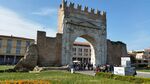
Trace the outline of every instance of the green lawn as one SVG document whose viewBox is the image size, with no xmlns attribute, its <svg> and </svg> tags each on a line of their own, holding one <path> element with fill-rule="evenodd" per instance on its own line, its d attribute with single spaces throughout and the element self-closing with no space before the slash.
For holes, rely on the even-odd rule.
<svg viewBox="0 0 150 84">
<path fill-rule="evenodd" d="M 52 82 L 52 84 L 132 84 L 128 82 L 114 80 L 102 78 L 100 77 L 95 77 L 84 75 L 79 74 L 75 73 L 76 74 L 71 74 L 70 72 L 64 71 L 42 71 L 44 72 L 36 73 L 0 73 L 0 80 L 48 80 Z"/>
<path fill-rule="evenodd" d="M 2 70 L 11 69 L 15 67 L 11 65 L 10 65 L 0 65 L 0 70 Z"/>
<path fill-rule="evenodd" d="M 108 79 L 101 77 L 96 76 L 96 77 L 84 75 L 75 73 L 76 74 L 71 74 L 70 72 L 64 71 L 42 71 L 44 72 L 36 73 L 29 73 L 25 72 L 27 73 L 23 72 L 21 73 L 17 72 L 9 73 L 8 72 L 0 73 L 0 80 L 4 81 L 5 80 L 48 80 L 53 84 L 134 84 L 126 81 L 122 81 L 110 79 Z M 4 70 L 5 69 L 12 68 L 15 66 L 0 66 L 0 69 Z"/>
<path fill-rule="evenodd" d="M 147 69 L 143 70 L 139 70 L 137 71 L 146 72 L 150 72 L 150 69 Z"/>
</svg>

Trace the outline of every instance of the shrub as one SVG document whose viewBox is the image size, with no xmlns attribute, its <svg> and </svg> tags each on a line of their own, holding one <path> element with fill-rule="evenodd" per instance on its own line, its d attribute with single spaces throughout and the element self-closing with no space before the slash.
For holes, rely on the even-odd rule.
<svg viewBox="0 0 150 84">
<path fill-rule="evenodd" d="M 97 74 L 96 72 L 96 77 L 102 77 L 116 80 L 125 81 L 129 81 L 130 82 L 139 84 L 140 82 L 140 84 L 143 83 L 150 83 L 150 79 L 148 78 L 141 78 L 130 76 L 124 76 L 116 75 L 109 73 L 98 72 Z"/>
</svg>

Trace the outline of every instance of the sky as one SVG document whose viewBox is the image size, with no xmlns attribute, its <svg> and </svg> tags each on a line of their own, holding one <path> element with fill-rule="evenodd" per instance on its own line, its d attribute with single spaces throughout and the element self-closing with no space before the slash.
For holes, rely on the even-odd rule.
<svg viewBox="0 0 150 84">
<path fill-rule="evenodd" d="M 84 7 L 85 6 L 107 12 L 107 38 L 112 40 L 113 41 L 121 41 L 127 44 L 127 49 L 130 50 L 141 50 L 150 47 L 150 9 L 150 4 L 149 6 L 150 0 L 66 0 L 69 2 L 73 2 L 76 4 L 80 4 Z M 55 37 L 57 30 L 57 17 L 58 13 L 57 13 L 60 3 L 61 5 L 61 0 L 0 0 L 0 35 L 11 35 L 15 36 L 31 38 L 36 39 L 36 36 L 37 30 L 46 31 L 47 35 L 48 36 Z"/>
</svg>

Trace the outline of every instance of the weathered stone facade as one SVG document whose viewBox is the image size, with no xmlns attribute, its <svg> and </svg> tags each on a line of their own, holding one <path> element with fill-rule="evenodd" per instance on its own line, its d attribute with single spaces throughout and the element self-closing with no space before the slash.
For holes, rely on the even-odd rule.
<svg viewBox="0 0 150 84">
<path fill-rule="evenodd" d="M 118 42 L 113 42 L 109 40 L 107 40 L 106 21 L 106 14 L 107 13 L 98 11 L 95 13 L 94 9 L 91 9 L 90 13 L 88 10 L 88 7 L 85 7 L 83 11 L 80 4 L 79 6 L 78 4 L 77 8 L 74 8 L 74 3 L 70 3 L 69 7 L 67 4 L 67 2 L 63 1 L 63 2 L 60 6 L 58 17 L 58 32 L 56 36 L 57 37 L 46 37 L 46 32 L 40 31 L 37 32 L 37 39 L 38 57 L 37 64 L 38 66 L 42 66 L 63 65 L 72 64 L 72 59 L 73 55 L 72 51 L 73 45 L 74 42 L 77 37 L 81 37 L 85 39 L 90 42 L 91 50 L 91 63 L 95 66 L 103 64 L 115 64 L 119 65 L 120 64 L 121 56 L 123 56 L 127 55 L 126 45 L 124 43 Z"/>
<path fill-rule="evenodd" d="M 47 66 L 58 65 L 62 64 L 60 63 L 61 61 L 61 52 L 62 48 L 61 50 L 62 42 L 62 34 L 59 34 L 59 32 L 56 36 L 56 38 L 52 37 L 46 37 L 46 32 L 42 32 L 38 31 L 37 34 L 37 43 L 39 54 L 38 61 L 38 65 L 41 66 Z"/>
<path fill-rule="evenodd" d="M 59 24 L 58 32 L 61 33 L 62 33 L 62 47 L 61 64 L 63 65 L 72 64 L 72 56 L 73 56 L 72 52 L 73 44 L 75 40 L 77 37 L 81 37 L 85 39 L 90 42 L 92 49 L 91 48 L 92 53 L 91 58 L 91 63 L 96 66 L 99 65 L 106 64 L 107 58 L 107 43 L 106 22 L 106 14 L 107 13 L 98 11 L 95 13 L 94 9 L 91 9 L 91 11 L 88 11 L 88 7 L 85 7 L 83 11 L 81 8 L 82 7 L 78 5 L 76 9 L 74 6 L 74 3 L 70 3 L 68 7 L 67 2 L 63 2 L 61 6 L 60 5 L 59 14 L 59 20 L 58 24 Z"/>
<path fill-rule="evenodd" d="M 58 17 L 58 32 L 56 38 L 48 37 L 46 37 L 46 33 L 45 32 L 41 32 L 39 31 L 37 35 L 37 44 L 39 51 L 38 65 L 43 66 L 57 65 L 61 65 L 72 64 L 72 50 L 73 44 L 75 40 L 77 37 L 81 37 L 85 39 L 91 43 L 91 63 L 92 63 L 97 66 L 98 65 L 109 63 L 110 64 L 120 64 L 121 56 L 125 56 L 127 54 L 126 45 L 122 43 L 107 41 L 106 20 L 106 13 L 102 11 L 103 12 L 97 11 L 96 14 L 93 8 L 89 13 L 88 8 L 89 7 L 85 7 L 83 11 L 81 5 L 78 5 L 77 8 L 74 8 L 74 3 L 70 3 L 69 6 L 68 6 L 66 1 L 62 1 L 64 2 L 60 5 Z M 107 49 L 108 47 L 108 51 Z"/>
<path fill-rule="evenodd" d="M 39 53 L 43 53 L 43 54 L 39 54 L 39 59 L 40 59 L 42 60 L 38 60 L 38 65 L 41 66 L 48 66 L 57 65 L 61 65 L 61 53 L 62 47 L 61 49 L 62 43 L 61 43 L 62 41 L 62 34 L 57 34 L 57 37 L 56 38 L 52 38 L 53 40 L 50 42 L 47 41 L 47 42 L 39 38 L 40 37 L 43 35 L 44 35 L 42 38 L 52 39 L 49 37 L 46 37 L 46 33 L 41 31 L 38 31 L 37 34 L 38 37 L 37 42 Z M 107 41 L 107 62 L 105 63 L 115 65 L 120 65 L 121 63 L 121 57 L 126 56 L 127 56 L 127 53 L 126 44 L 118 41 L 116 42 L 108 40 Z M 43 48 L 43 44 L 47 44 L 46 43 L 50 45 L 45 46 L 49 48 Z M 50 53 L 52 54 L 44 54 L 46 52 Z M 51 50 L 50 48 L 51 46 Z M 45 55 L 45 59 L 44 57 Z"/>
<path fill-rule="evenodd" d="M 119 41 L 115 42 L 113 41 L 107 40 L 107 63 L 109 64 L 116 65 L 120 65 L 121 63 L 121 57 L 127 56 L 127 51 L 126 44 Z"/>
</svg>

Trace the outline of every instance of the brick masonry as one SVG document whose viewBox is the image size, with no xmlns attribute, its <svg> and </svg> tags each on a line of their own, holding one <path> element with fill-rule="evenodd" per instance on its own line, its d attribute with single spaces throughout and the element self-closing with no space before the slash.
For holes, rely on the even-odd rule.
<svg viewBox="0 0 150 84">
<path fill-rule="evenodd" d="M 57 66 L 61 65 L 61 56 L 62 46 L 61 48 L 62 44 L 62 34 L 59 34 L 58 32 L 57 37 L 54 38 L 46 37 L 46 33 L 42 31 L 38 31 L 37 34 L 37 42 L 39 55 L 38 60 L 38 65 L 41 66 L 50 66 L 57 65 Z M 121 63 L 121 57 L 123 56 L 127 56 L 127 53 L 126 44 L 118 41 L 119 42 L 115 42 L 113 41 L 107 40 L 107 63 L 109 64 L 116 65 L 120 65 Z M 43 40 L 46 39 L 48 40 Z"/>
<path fill-rule="evenodd" d="M 72 63 L 72 49 L 73 43 L 77 37 L 81 37 L 84 38 L 90 42 L 92 46 L 91 47 L 91 61 L 95 66 L 108 63 L 111 64 L 120 64 L 120 62 L 121 56 L 125 56 L 127 52 L 126 50 L 126 46 L 123 42 L 122 44 L 118 42 L 113 42 L 109 40 L 107 40 L 107 33 L 106 16 L 106 12 L 97 10 L 95 13 L 95 10 L 91 8 L 90 12 L 89 10 L 88 12 L 88 7 L 84 7 L 83 11 L 81 5 L 76 6 L 78 7 L 76 8 L 74 7 L 74 3 L 70 3 L 69 6 L 68 6 L 66 1 L 63 0 L 63 2 L 60 6 L 58 16 L 58 32 L 55 38 L 50 37 L 46 37 L 46 33 L 41 31 L 38 31 L 37 36 L 37 43 L 39 52 L 38 65 L 41 66 L 61 65 L 73 64 Z"/>
</svg>

